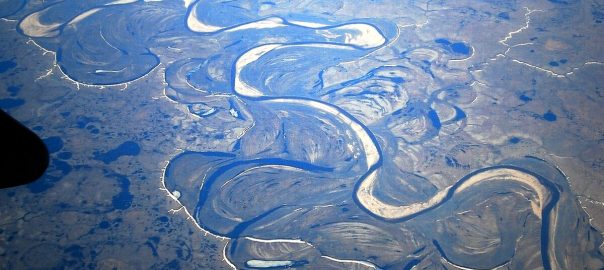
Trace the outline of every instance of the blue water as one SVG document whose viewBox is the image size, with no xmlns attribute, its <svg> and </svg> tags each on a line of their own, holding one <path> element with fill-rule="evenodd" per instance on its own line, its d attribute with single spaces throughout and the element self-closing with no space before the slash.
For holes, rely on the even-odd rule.
<svg viewBox="0 0 604 270">
<path fill-rule="evenodd" d="M 139 145 L 135 142 L 131 141 L 126 141 L 115 148 L 103 153 L 94 153 L 94 159 L 100 160 L 107 164 L 112 162 L 123 156 L 135 156 L 139 154 L 141 150 Z"/>
<path fill-rule="evenodd" d="M 7 98 L 5 99 L 0 99 L 0 108 L 5 109 L 10 109 L 21 106 L 22 105 L 26 102 L 25 101 L 21 99 Z"/>
<path fill-rule="evenodd" d="M 0 73 L 4 73 L 16 67 L 16 63 L 10 60 L 6 60 L 4 61 L 0 61 Z"/>
</svg>

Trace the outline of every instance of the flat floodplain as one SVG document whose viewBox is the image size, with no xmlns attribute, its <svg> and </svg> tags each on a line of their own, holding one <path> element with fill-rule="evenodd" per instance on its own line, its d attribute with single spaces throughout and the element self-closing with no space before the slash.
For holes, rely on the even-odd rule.
<svg viewBox="0 0 604 270">
<path fill-rule="evenodd" d="M 603 269 L 604 191 L 604 55 L 604 7 L 596 1 L 341 1 L 200 1 L 69 0 L 63 1 L 0 0 L 0 107 L 42 137 L 52 157 L 48 171 L 40 180 L 23 187 L 0 190 L 0 268 L 5 269 L 180 269 L 497 269 Z"/>
</svg>

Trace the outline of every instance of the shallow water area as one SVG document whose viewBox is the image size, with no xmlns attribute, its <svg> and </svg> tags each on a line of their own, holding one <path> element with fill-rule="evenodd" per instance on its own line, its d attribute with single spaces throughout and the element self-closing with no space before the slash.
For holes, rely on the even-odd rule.
<svg viewBox="0 0 604 270">
<path fill-rule="evenodd" d="M 595 1 L 319 1 L 145 1 L 75 0 L 33 1 L 0 0 L 0 107 L 42 137 L 51 154 L 50 166 L 43 178 L 27 186 L 0 191 L 0 269 L 66 268 L 71 269 L 486 269 L 600 269 L 604 267 L 604 142 L 604 95 L 603 6 Z"/>
</svg>

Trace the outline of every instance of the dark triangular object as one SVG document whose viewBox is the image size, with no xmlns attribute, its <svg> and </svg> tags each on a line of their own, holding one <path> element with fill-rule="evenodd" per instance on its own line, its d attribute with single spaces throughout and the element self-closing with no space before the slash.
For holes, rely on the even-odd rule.
<svg viewBox="0 0 604 270">
<path fill-rule="evenodd" d="M 38 136 L 0 109 L 0 188 L 8 188 L 31 183 L 42 176 L 49 164 L 49 153 L 44 143 Z"/>
</svg>

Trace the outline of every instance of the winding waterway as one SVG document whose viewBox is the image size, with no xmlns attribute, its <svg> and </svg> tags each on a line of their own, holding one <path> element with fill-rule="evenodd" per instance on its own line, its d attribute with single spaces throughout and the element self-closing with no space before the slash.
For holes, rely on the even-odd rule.
<svg viewBox="0 0 604 270">
<path fill-rule="evenodd" d="M 592 269 L 602 267 L 604 258 L 598 249 L 602 240 L 571 191 L 565 174 L 550 160 L 534 155 L 488 158 L 489 150 L 504 143 L 476 139 L 481 134 L 465 128 L 481 116 L 473 106 L 485 90 L 469 68 L 457 68 L 481 52 L 457 36 L 415 37 L 408 29 L 422 28 L 419 22 L 409 23 L 397 0 L 356 4 L 380 10 L 380 16 L 369 16 L 366 11 L 354 9 L 357 1 L 48 1 L 25 15 L 18 24 L 18 31 L 55 56 L 56 64 L 66 79 L 78 84 L 103 87 L 131 83 L 153 72 L 163 72 L 165 97 L 203 123 L 221 127 L 215 140 L 228 142 L 217 148 L 202 145 L 183 150 L 170 159 L 161 182 L 171 198 L 184 206 L 183 218 L 191 218 L 200 232 L 229 241 L 224 250 L 225 262 L 234 268 L 385 269 L 435 269 L 442 266 L 465 269 L 491 269 L 501 267 L 513 269 L 571 269 L 581 266 Z M 461 141 L 449 150 L 443 171 L 429 164 L 434 157 L 429 151 L 448 139 Z M 520 139 L 512 133 L 502 136 L 505 143 Z"/>
</svg>

